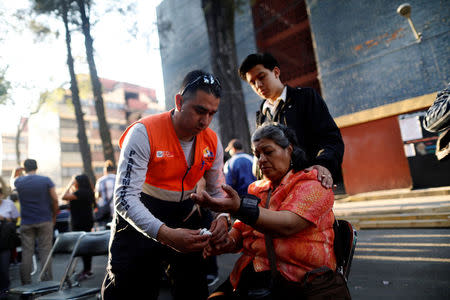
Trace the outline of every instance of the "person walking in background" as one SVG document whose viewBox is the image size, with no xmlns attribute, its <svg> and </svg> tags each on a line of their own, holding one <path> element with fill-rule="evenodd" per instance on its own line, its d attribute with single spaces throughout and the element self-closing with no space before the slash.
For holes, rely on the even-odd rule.
<svg viewBox="0 0 450 300">
<path fill-rule="evenodd" d="M 250 184 L 256 180 L 255 176 L 254 176 L 252 171 L 253 161 L 253 156 L 243 152 L 243 146 L 240 140 L 236 139 L 232 139 L 224 151 L 229 153 L 231 157 L 224 165 L 224 171 L 227 185 L 229 185 L 241 195 L 247 194 L 247 189 Z"/>
<path fill-rule="evenodd" d="M 3 189 L 7 189 L 3 185 L 0 189 L 0 298 L 8 292 L 10 282 L 9 277 L 9 267 L 11 256 L 11 251 L 15 248 L 14 241 L 16 234 L 16 221 L 19 216 L 19 213 L 13 202 L 9 199 L 4 199 Z"/>
<path fill-rule="evenodd" d="M 266 122 L 277 122 L 294 129 L 299 145 L 306 153 L 312 164 L 306 171 L 314 169 L 318 170 L 318 178 L 324 187 L 329 188 L 333 187 L 333 178 L 339 178 L 344 151 L 344 144 L 339 129 L 331 116 L 325 103 L 321 96 L 312 88 L 294 88 L 283 84 L 280 78 L 281 72 L 279 64 L 275 58 L 269 53 L 258 53 L 248 55 L 239 67 L 239 74 L 263 100 L 256 114 L 257 127 Z"/>
<path fill-rule="evenodd" d="M 24 162 L 24 168 L 17 168 L 13 170 L 12 177 L 12 186 L 17 190 L 19 198 L 21 210 L 20 209 L 21 221 L 20 229 L 22 253 L 22 260 L 20 268 L 21 284 L 31 284 L 32 257 L 34 253 L 36 239 L 38 244 L 38 250 L 39 258 L 42 268 L 51 250 L 53 238 L 53 228 L 58 210 L 58 199 L 56 193 L 54 184 L 49 177 L 36 174 L 38 168 L 36 160 L 27 158 Z M 50 266 L 41 278 L 43 281 L 52 280 L 52 268 Z"/>
<path fill-rule="evenodd" d="M 92 185 L 87 175 L 81 174 L 82 175 L 75 176 L 69 184 L 63 194 L 62 199 L 69 201 L 69 203 L 71 218 L 72 231 L 83 231 L 90 232 L 93 226 L 93 208 L 95 201 L 94 193 Z M 83 256 L 83 270 L 77 277 L 78 281 L 84 280 L 92 276 L 93 274 L 91 270 L 92 262 L 92 256 Z"/>
<path fill-rule="evenodd" d="M 99 223 L 100 226 L 104 226 L 111 221 L 113 214 L 114 210 L 114 206 L 113 199 L 115 182 L 116 174 L 116 169 L 111 160 L 106 160 L 103 171 L 104 175 L 98 179 L 96 185 L 95 189 L 96 195 L 97 210 L 95 214 L 95 221 Z"/>
</svg>

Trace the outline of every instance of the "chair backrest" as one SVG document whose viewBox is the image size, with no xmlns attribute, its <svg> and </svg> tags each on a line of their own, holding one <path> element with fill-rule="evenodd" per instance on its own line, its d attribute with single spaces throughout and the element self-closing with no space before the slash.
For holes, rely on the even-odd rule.
<svg viewBox="0 0 450 300">
<path fill-rule="evenodd" d="M 105 231 L 90 232 L 86 233 L 80 240 L 80 243 L 75 252 L 73 256 L 84 256 L 86 255 L 91 256 L 95 256 L 104 255 L 108 254 L 108 250 L 110 237 L 110 230 L 103 230 Z"/>
<path fill-rule="evenodd" d="M 74 232 L 69 232 L 58 234 L 57 238 L 53 247 L 53 253 L 71 254 L 73 251 L 75 247 L 76 243 L 80 237 L 86 234 L 86 232 L 82 231 L 72 231 Z"/>
<path fill-rule="evenodd" d="M 58 235 L 54 244 L 50 252 L 40 273 L 38 278 L 40 280 L 47 270 L 50 264 L 53 255 L 58 254 L 72 254 L 78 243 L 81 237 L 87 233 L 80 231 L 75 231 L 71 232 L 62 233 Z"/>
<path fill-rule="evenodd" d="M 103 231 L 91 232 L 87 232 L 82 235 L 79 240 L 73 251 L 63 276 L 60 282 L 59 290 L 62 290 L 67 277 L 74 263 L 76 257 L 88 255 L 89 256 L 96 256 L 109 254 L 108 253 L 110 236 L 111 234 L 110 230 L 105 230 Z"/>
<path fill-rule="evenodd" d="M 356 247 L 357 237 L 357 233 L 349 222 L 345 220 L 336 220 L 333 227 L 334 227 L 335 238 L 334 241 L 334 249 L 336 257 L 337 269 L 345 278 L 347 281 L 349 275 L 352 261 L 354 253 Z"/>
</svg>

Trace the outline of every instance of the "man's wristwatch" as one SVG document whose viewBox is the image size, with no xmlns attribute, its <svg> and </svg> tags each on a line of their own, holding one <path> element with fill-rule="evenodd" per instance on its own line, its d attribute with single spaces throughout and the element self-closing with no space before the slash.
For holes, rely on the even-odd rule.
<svg viewBox="0 0 450 300">
<path fill-rule="evenodd" d="M 256 222 L 259 216 L 259 209 L 258 204 L 259 204 L 261 200 L 257 197 L 253 195 L 249 194 L 246 194 L 241 196 L 241 204 L 238 210 L 234 215 L 235 217 L 243 222 L 248 225 L 254 225 Z"/>
</svg>

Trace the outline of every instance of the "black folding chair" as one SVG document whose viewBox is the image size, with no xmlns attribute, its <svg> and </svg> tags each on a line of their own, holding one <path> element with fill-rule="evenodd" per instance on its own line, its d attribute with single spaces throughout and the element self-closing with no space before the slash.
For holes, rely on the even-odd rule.
<svg viewBox="0 0 450 300">
<path fill-rule="evenodd" d="M 349 275 L 352 261 L 357 241 L 357 232 L 349 222 L 345 220 L 336 220 L 333 227 L 334 227 L 335 238 L 334 241 L 334 249 L 336 257 L 337 267 L 337 271 L 341 273 L 347 281 Z"/>
<path fill-rule="evenodd" d="M 73 265 L 75 258 L 82 256 L 96 256 L 107 255 L 108 251 L 110 236 L 110 230 L 104 230 L 106 231 L 89 232 L 82 236 L 78 246 L 75 250 L 67 267 L 64 276 L 67 276 Z M 59 284 L 59 288 L 57 292 L 51 293 L 38 298 L 42 300 L 54 300 L 58 299 L 62 300 L 73 299 L 80 299 L 89 298 L 100 292 L 100 287 L 91 288 L 75 286 L 65 286 L 63 279 Z"/>
<path fill-rule="evenodd" d="M 61 282 L 65 283 L 69 280 L 68 273 L 70 276 L 70 269 L 66 272 L 60 281 L 41 281 L 42 277 L 49 268 L 51 268 L 51 262 L 53 257 L 57 255 L 64 255 L 72 254 L 77 247 L 81 237 L 87 233 L 80 231 L 76 231 L 74 232 L 68 232 L 59 234 L 54 244 L 38 277 L 38 282 L 17 287 L 10 289 L 9 293 L 12 294 L 19 295 L 23 298 L 32 299 L 36 296 L 56 291 L 59 289 Z"/>
</svg>

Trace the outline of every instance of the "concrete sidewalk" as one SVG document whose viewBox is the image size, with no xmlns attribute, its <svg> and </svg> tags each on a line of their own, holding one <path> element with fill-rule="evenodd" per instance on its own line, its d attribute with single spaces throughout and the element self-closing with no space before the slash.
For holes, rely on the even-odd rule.
<svg viewBox="0 0 450 300">
<path fill-rule="evenodd" d="M 450 227 L 450 187 L 441 187 L 419 190 L 411 190 L 407 189 L 380 191 L 361 194 L 343 197 L 336 197 L 334 211 L 337 218 L 345 219 L 349 221 L 357 228 L 400 228 L 423 227 Z"/>
</svg>

